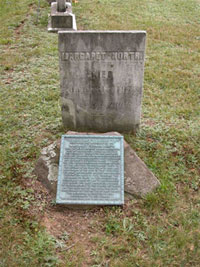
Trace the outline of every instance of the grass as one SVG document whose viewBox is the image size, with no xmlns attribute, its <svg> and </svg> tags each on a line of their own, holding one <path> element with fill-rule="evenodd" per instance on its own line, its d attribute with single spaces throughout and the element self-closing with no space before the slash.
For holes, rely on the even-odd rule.
<svg viewBox="0 0 200 267">
<path fill-rule="evenodd" d="M 48 204 L 39 191 L 35 192 L 30 186 L 26 186 L 27 180 L 30 184 L 36 182 L 36 177 L 31 173 L 42 148 L 58 138 L 64 133 L 60 115 L 57 35 L 47 33 L 46 27 L 49 8 L 45 0 L 41 0 L 40 16 L 37 22 L 37 0 L 0 0 L 0 76 L 1 113 L 0 130 L 0 163 L 1 167 L 0 184 L 0 233 L 1 239 L 0 266 L 81 266 L 199 266 L 200 258 L 200 172 L 199 168 L 200 158 L 200 113 L 199 104 L 200 86 L 199 81 L 200 43 L 199 18 L 200 5 L 198 0 L 168 0 L 164 1 L 152 0 L 126 0 L 122 2 L 117 0 L 83 0 L 73 5 L 73 11 L 77 17 L 78 29 L 119 30 L 146 30 L 148 35 L 146 56 L 142 121 L 140 131 L 135 137 L 131 134 L 124 136 L 137 153 L 160 180 L 161 186 L 157 191 L 140 200 L 128 201 L 123 209 L 115 208 L 103 208 L 102 215 L 97 211 L 91 218 L 92 235 L 86 234 L 90 245 L 81 242 L 69 250 L 59 250 L 56 238 L 48 234 L 40 222 Z M 86 247 L 89 252 L 89 257 L 86 253 Z M 34 209 L 39 215 L 35 216 Z"/>
</svg>

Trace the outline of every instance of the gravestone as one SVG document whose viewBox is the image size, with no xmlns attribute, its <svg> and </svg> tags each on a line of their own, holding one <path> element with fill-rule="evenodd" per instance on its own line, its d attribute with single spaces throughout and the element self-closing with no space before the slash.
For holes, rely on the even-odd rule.
<svg viewBox="0 0 200 267">
<path fill-rule="evenodd" d="M 72 130 L 105 132 L 107 131 L 134 132 L 138 129 L 140 122 L 142 94 L 144 66 L 146 32 L 142 31 L 71 31 L 65 32 L 63 31 L 59 33 L 59 50 L 62 106 L 62 117 L 64 126 Z"/>
<path fill-rule="evenodd" d="M 77 135 L 62 135 L 60 156 L 56 203 L 61 204 L 86 205 L 122 205 L 124 202 L 124 170 L 123 137 L 121 136 Z"/>
<path fill-rule="evenodd" d="M 66 2 L 66 0 L 59 0 L 56 2 L 51 3 L 51 13 L 49 18 L 48 29 L 49 32 L 56 32 L 56 33 L 60 30 L 75 30 L 77 29 L 75 16 L 72 12 L 71 2 Z"/>
</svg>

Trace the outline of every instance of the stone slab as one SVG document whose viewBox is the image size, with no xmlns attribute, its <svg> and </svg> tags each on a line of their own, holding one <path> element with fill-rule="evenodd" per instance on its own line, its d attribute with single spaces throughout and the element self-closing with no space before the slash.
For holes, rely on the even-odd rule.
<svg viewBox="0 0 200 267">
<path fill-rule="evenodd" d="M 60 140 L 57 140 L 50 145 L 42 149 L 41 154 L 35 166 L 34 172 L 37 176 L 39 181 L 48 189 L 51 194 L 52 192 L 54 196 L 55 195 L 57 187 L 58 171 L 59 162 L 60 148 Z"/>
<path fill-rule="evenodd" d="M 138 129 L 140 122 L 143 81 L 145 48 L 146 32 L 142 31 L 71 31 L 65 32 L 61 31 L 59 34 L 59 51 L 62 105 L 62 117 L 64 126 L 71 130 L 104 132 L 114 130 L 121 132 L 134 132 Z"/>
<path fill-rule="evenodd" d="M 132 198 L 137 197 L 145 197 L 149 193 L 153 192 L 160 184 L 158 180 L 154 175 L 148 168 L 145 163 L 141 160 L 135 152 L 125 140 L 124 142 L 124 182 L 125 180 L 124 189 L 125 193 L 128 193 L 128 196 Z M 57 182 L 59 161 L 60 149 L 60 140 L 57 141 L 42 150 L 41 155 L 36 164 L 34 171 L 40 181 L 44 184 L 47 189 L 55 195 L 56 193 Z M 82 133 L 78 132 L 68 131 L 67 134 L 72 135 L 82 135 L 84 134 L 89 135 L 95 133 Z M 102 135 L 113 135 L 120 136 L 119 132 L 109 132 Z"/>
<path fill-rule="evenodd" d="M 119 136 L 86 135 L 85 135 L 62 135 L 59 169 L 57 192 L 56 202 L 59 204 L 86 205 L 122 205 L 124 202 L 124 170 L 123 137 Z"/>
</svg>

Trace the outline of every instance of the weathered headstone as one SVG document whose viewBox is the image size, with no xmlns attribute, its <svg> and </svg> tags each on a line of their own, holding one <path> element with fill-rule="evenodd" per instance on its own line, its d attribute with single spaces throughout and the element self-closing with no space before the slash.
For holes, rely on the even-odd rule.
<svg viewBox="0 0 200 267">
<path fill-rule="evenodd" d="M 61 84 L 62 112 L 63 124 L 69 129 L 74 129 L 84 131 L 96 131 L 100 132 L 111 131 L 118 131 L 123 132 L 136 131 L 139 126 L 140 122 L 143 80 L 145 47 L 146 32 L 142 31 L 74 31 L 64 32 L 59 32 L 59 46 L 60 68 Z"/>
<path fill-rule="evenodd" d="M 123 136 L 117 136 L 81 135 L 65 135 L 62 136 L 58 178 L 56 202 L 59 204 L 88 205 L 122 205 L 124 202 L 124 165 Z"/>
</svg>

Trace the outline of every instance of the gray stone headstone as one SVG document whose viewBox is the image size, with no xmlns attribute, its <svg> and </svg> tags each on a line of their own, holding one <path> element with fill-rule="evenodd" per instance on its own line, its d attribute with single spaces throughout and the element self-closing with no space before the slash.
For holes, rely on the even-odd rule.
<svg viewBox="0 0 200 267">
<path fill-rule="evenodd" d="M 85 131 L 96 131 L 100 132 L 111 131 L 118 131 L 123 132 L 136 131 L 140 123 L 141 108 L 143 81 L 145 48 L 146 32 L 142 31 L 70 31 L 68 32 L 59 32 L 59 49 L 62 105 L 62 116 L 64 125 L 69 129 L 73 129 Z"/>
<path fill-rule="evenodd" d="M 123 140 L 123 136 L 102 136 L 92 135 L 88 136 L 84 135 L 66 135 L 62 136 L 60 156 L 56 203 L 61 204 L 86 205 L 122 205 L 124 202 L 124 163 Z"/>
</svg>

